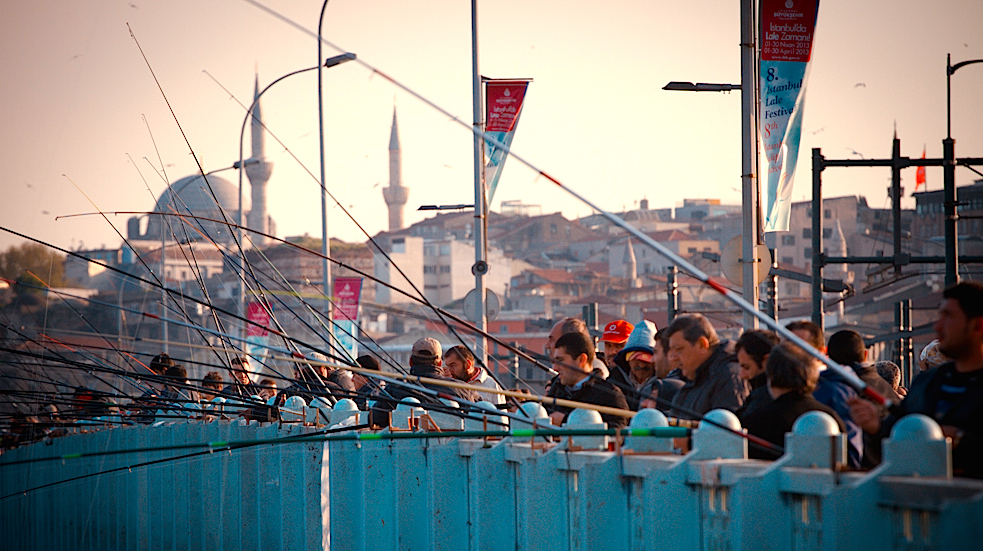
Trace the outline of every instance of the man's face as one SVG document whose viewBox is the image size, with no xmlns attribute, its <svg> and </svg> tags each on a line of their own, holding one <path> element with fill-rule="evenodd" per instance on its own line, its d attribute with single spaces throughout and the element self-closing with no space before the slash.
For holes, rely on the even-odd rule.
<svg viewBox="0 0 983 551">
<path fill-rule="evenodd" d="M 736 354 L 740 367 L 739 375 L 741 379 L 749 380 L 764 372 L 764 366 L 757 363 L 754 358 L 748 355 L 742 347 Z"/>
<path fill-rule="evenodd" d="M 981 318 L 971 319 L 967 317 L 957 301 L 953 299 L 944 299 L 939 308 L 939 317 L 934 327 L 939 340 L 939 351 L 948 357 L 957 360 L 972 352 L 973 345 L 980 347 L 979 335 L 974 337 L 974 327 L 978 328 L 983 321 Z"/>
<path fill-rule="evenodd" d="M 443 364 L 444 367 L 449 376 L 459 380 L 466 381 L 470 380 L 469 373 L 473 364 L 473 363 L 465 360 L 455 354 L 448 354 Z"/>
<path fill-rule="evenodd" d="M 571 386 L 583 379 L 586 374 L 590 372 L 590 367 L 588 363 L 586 354 L 581 354 L 576 358 L 572 358 L 567 352 L 565 348 L 561 347 L 554 350 L 552 356 L 553 368 L 558 372 L 560 383 L 566 386 Z"/>
<path fill-rule="evenodd" d="M 633 359 L 628 362 L 631 371 L 631 375 L 637 384 L 649 380 L 655 373 L 655 367 L 654 363 L 638 359 Z"/>
<path fill-rule="evenodd" d="M 547 337 L 547 341 L 544 347 L 544 351 L 547 356 L 551 358 L 553 357 L 553 346 L 562 334 L 562 329 L 563 321 L 555 323 Z"/>
<path fill-rule="evenodd" d="M 688 342 L 684 337 L 681 331 L 672 334 L 669 340 L 668 358 L 671 364 L 679 368 L 687 379 L 692 379 L 697 369 L 710 355 L 709 343 L 707 337 L 700 337 L 693 343 Z"/>
<path fill-rule="evenodd" d="M 248 367 L 248 363 L 243 363 L 235 365 L 235 371 L 236 375 L 241 383 L 245 384 L 249 384 L 251 381 L 249 375 Z"/>
<path fill-rule="evenodd" d="M 667 351 L 662 346 L 659 340 L 656 340 L 653 347 L 653 358 L 656 374 L 660 378 L 665 378 L 672 369 L 667 356 Z"/>
<path fill-rule="evenodd" d="M 626 342 L 619 343 L 615 343 L 607 341 L 603 341 L 604 349 L 604 357 L 605 361 L 609 367 L 613 367 L 614 365 L 613 361 L 616 355 L 622 351 L 625 347 Z"/>
</svg>

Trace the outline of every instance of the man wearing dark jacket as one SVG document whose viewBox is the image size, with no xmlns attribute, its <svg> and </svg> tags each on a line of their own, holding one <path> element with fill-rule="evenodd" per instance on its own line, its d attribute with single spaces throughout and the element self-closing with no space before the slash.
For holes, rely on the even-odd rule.
<svg viewBox="0 0 983 551">
<path fill-rule="evenodd" d="M 440 368 L 442 361 L 442 349 L 440 344 L 437 340 L 428 337 L 417 340 L 413 346 L 410 359 L 410 375 L 453 382 L 458 382 L 454 379 L 444 376 Z M 383 426 L 388 425 L 389 414 L 396 406 L 401 399 L 407 397 L 414 397 L 424 404 L 433 403 L 437 400 L 434 396 L 399 385 L 389 385 L 387 389 L 393 400 L 380 400 L 376 402 L 371 411 L 370 418 L 370 425 Z M 419 382 L 413 381 L 413 384 L 425 387 L 447 395 L 452 395 L 464 400 L 475 402 L 480 399 L 476 393 L 470 390 L 447 387 L 434 383 Z"/>
<path fill-rule="evenodd" d="M 699 314 L 689 314 L 676 317 L 671 325 L 666 329 L 669 341 L 668 357 L 671 364 L 679 368 L 686 382 L 677 392 L 673 400 L 670 416 L 685 419 L 698 419 L 712 409 L 739 410 L 750 391 L 747 384 L 739 375 L 740 367 L 735 355 L 733 342 L 721 342 L 707 319 Z"/>
<path fill-rule="evenodd" d="M 563 334 L 553 345 L 552 355 L 553 367 L 558 373 L 557 380 L 549 389 L 548 397 L 574 401 L 620 409 L 628 410 L 628 405 L 621 390 L 599 376 L 596 371 L 592 372 L 592 365 L 595 357 L 593 344 L 589 338 L 580 332 Z M 564 423 L 572 408 L 543 402 L 554 424 L 559 425 Z M 602 412 L 601 417 L 609 428 L 623 428 L 627 423 L 627 417 Z"/>
<path fill-rule="evenodd" d="M 983 284 L 976 282 L 962 282 L 945 289 L 935 327 L 941 352 L 953 360 L 930 371 L 922 372 L 912 382 L 906 397 L 889 417 L 882 421 L 879 409 L 868 401 L 859 398 L 851 401 L 850 405 L 852 417 L 865 431 L 883 437 L 889 434 L 895 422 L 905 415 L 919 413 L 932 417 L 941 427 L 943 434 L 951 441 L 953 475 L 974 478 L 983 478 Z"/>
</svg>

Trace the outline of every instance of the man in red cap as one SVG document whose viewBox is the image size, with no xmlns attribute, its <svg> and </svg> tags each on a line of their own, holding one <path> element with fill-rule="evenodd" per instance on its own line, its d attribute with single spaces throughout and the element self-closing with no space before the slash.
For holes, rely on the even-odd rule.
<svg viewBox="0 0 983 551">
<path fill-rule="evenodd" d="M 619 319 L 610 322 L 605 325 L 604 331 L 600 340 L 604 346 L 604 360 L 612 373 L 615 368 L 614 359 L 617 354 L 623 349 L 630 335 L 634 328 L 632 324 L 624 320 Z"/>
</svg>

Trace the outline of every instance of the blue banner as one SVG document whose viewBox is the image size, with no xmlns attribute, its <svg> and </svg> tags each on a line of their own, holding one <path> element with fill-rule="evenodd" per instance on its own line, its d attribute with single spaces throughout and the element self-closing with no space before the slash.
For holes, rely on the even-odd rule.
<svg viewBox="0 0 983 551">
<path fill-rule="evenodd" d="M 764 193 L 766 202 L 764 232 L 788 231 L 793 181 L 801 135 L 802 118 L 804 109 L 805 93 L 819 0 L 761 0 L 761 33 L 759 65 L 760 120 L 759 127 L 765 161 L 765 177 Z"/>
</svg>

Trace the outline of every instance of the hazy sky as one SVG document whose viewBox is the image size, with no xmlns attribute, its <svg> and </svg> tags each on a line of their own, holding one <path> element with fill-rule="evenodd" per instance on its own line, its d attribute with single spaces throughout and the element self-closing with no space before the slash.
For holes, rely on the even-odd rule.
<svg viewBox="0 0 983 551">
<path fill-rule="evenodd" d="M 55 216 L 94 211 L 82 191 L 103 211 L 147 211 L 166 184 L 158 154 L 169 182 L 196 172 L 192 150 L 208 171 L 230 166 L 238 157 L 238 137 L 245 111 L 208 73 L 244 104 L 250 101 L 257 67 L 261 86 L 290 71 L 316 65 L 316 41 L 242 0 L 0 0 L 0 103 L 7 109 L 0 128 L 0 225 L 67 247 L 118 246 L 119 240 L 105 221 L 96 217 L 55 220 Z M 533 77 L 512 149 L 609 210 L 631 208 L 645 196 L 653 207 L 676 206 L 689 197 L 716 197 L 736 204 L 740 199 L 740 95 L 661 91 L 667 81 L 740 82 L 739 0 L 658 1 L 479 0 L 480 69 L 486 77 Z M 939 157 L 945 132 L 945 54 L 951 52 L 955 61 L 983 58 L 983 5 L 977 0 L 824 0 L 820 8 L 794 200 L 810 195 L 810 148 L 820 147 L 828 158 L 889 157 L 895 121 L 905 155 Z M 423 218 L 415 209 L 421 204 L 473 201 L 472 139 L 470 133 L 359 65 L 351 63 L 326 71 L 327 186 L 371 234 L 385 228 L 388 219 L 380 190 L 388 181 L 387 147 L 394 102 L 398 109 L 404 184 L 412 189 L 405 216 L 408 224 Z M 324 35 L 468 122 L 471 118 L 470 2 L 466 0 L 330 0 Z M 265 123 L 313 174 L 318 172 L 316 78 L 312 72 L 280 82 L 263 97 Z M 269 208 L 281 235 L 320 234 L 319 190 L 313 179 L 270 137 L 266 149 L 275 166 L 269 185 Z M 958 156 L 983 157 L 983 64 L 962 68 L 953 78 L 953 131 Z M 590 210 L 510 159 L 492 207 L 514 198 L 574 217 Z M 888 169 L 828 169 L 823 176 L 827 196 L 862 194 L 873 207 L 887 207 Z M 320 0 L 266 0 L 267 6 L 315 30 Z M 364 239 L 337 207 L 329 213 L 331 235 L 350 241 Z M 128 22 L 163 88 L 162 95 L 127 28 Z M 941 188 L 941 169 L 928 169 L 929 189 Z M 959 168 L 957 183 L 970 183 L 975 175 Z M 907 194 L 914 185 L 914 168 L 904 172 Z M 165 102 L 165 95 L 190 143 L 190 150 Z M 21 241 L 0 233 L 0 248 Z M 124 233 L 125 215 L 109 218 Z M 221 174 L 236 183 L 235 171 Z"/>
</svg>

